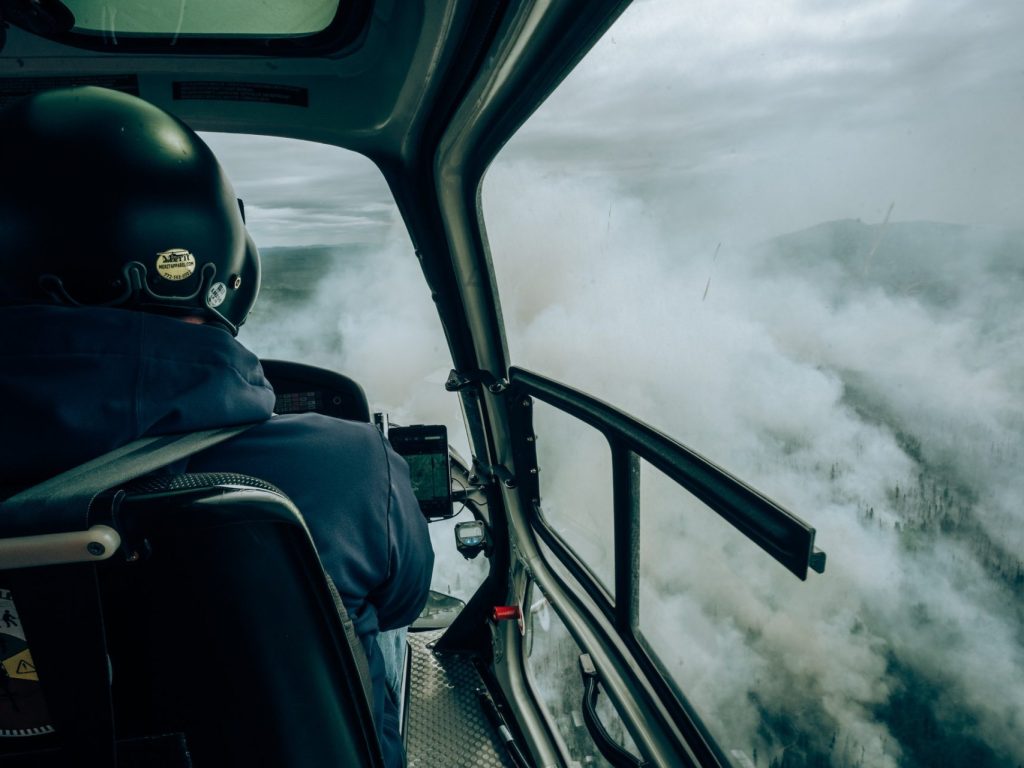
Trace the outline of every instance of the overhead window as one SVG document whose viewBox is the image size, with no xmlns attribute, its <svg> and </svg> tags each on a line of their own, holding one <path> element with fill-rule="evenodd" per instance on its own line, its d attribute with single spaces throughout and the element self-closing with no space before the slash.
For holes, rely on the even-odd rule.
<svg viewBox="0 0 1024 768">
<path fill-rule="evenodd" d="M 173 2 L 154 3 L 143 0 L 68 0 L 65 4 L 75 17 L 74 33 L 99 34 L 163 36 L 190 35 L 233 37 L 248 35 L 279 37 L 310 35 L 324 31 L 339 13 L 339 0 L 295 0 L 285 3 L 268 1 L 226 0 L 219 2 L 200 2 L 184 0 Z"/>
<path fill-rule="evenodd" d="M 70 46 L 116 53 L 183 53 L 311 56 L 353 50 L 363 38 L 371 16 L 372 0 L 297 0 L 285 3 L 266 0 L 222 0 L 218 2 L 203 2 L 199 0 L 153 3 L 142 0 L 53 0 L 42 7 L 7 13 L 6 22 Z"/>
</svg>

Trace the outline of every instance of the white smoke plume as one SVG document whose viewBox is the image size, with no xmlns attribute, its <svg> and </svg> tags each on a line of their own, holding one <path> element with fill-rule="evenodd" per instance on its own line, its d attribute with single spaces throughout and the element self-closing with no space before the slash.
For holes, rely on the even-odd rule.
<svg viewBox="0 0 1024 768">
<path fill-rule="evenodd" d="M 778 757 L 786 734 L 812 729 L 811 747 L 828 745 L 832 765 L 903 765 L 900 737 L 889 730 L 883 711 L 906 682 L 896 665 L 930 681 L 939 699 L 930 703 L 942 728 L 971 723 L 972 735 L 1003 755 L 1022 755 L 1024 664 L 1019 594 L 996 566 L 1020 567 L 1022 482 L 1016 472 L 1024 443 L 1018 358 L 1006 356 L 1002 320 L 1015 323 L 1015 303 L 972 293 L 992 286 L 959 284 L 963 296 L 949 308 L 930 306 L 919 292 L 891 293 L 882 284 L 846 279 L 843 264 L 822 264 L 815 274 L 788 262 L 778 241 L 754 249 L 723 243 L 719 257 L 669 235 L 637 200 L 591 177 L 581 184 L 521 162 L 495 167 L 485 190 L 485 204 L 514 360 L 626 407 L 765 491 L 817 527 L 819 545 L 830 554 L 827 573 L 802 584 L 649 467 L 642 474 L 641 627 L 726 749 Z M 609 502 L 596 501 L 592 455 L 541 411 L 538 428 L 545 512 L 602 576 L 610 573 L 610 538 L 607 521 Z M 954 530 L 924 519 L 930 505 L 962 506 Z M 988 268 L 995 257 L 984 252 L 965 254 L 979 272 Z"/>
</svg>

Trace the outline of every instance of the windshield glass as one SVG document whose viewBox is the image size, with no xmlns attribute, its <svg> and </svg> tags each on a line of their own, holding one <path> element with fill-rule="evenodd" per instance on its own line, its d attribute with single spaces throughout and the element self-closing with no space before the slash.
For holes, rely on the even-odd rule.
<svg viewBox="0 0 1024 768">
<path fill-rule="evenodd" d="M 1023 5 L 1012 2 L 744 2 L 652 0 L 634 3 L 578 68 L 509 143 L 486 176 L 482 198 L 512 360 L 624 407 L 725 467 L 813 524 L 829 557 L 827 573 L 801 584 L 706 511 L 694 510 L 653 472 L 642 480 L 640 633 L 737 765 L 1017 765 L 1024 757 L 1024 563 L 1024 475 L 1024 354 L 1021 349 L 1024 268 Z M 558 475 L 563 508 L 584 478 Z"/>
<path fill-rule="evenodd" d="M 281 359 L 327 368 L 353 378 L 364 388 L 371 410 L 387 413 L 392 424 L 446 424 L 450 443 L 463 455 L 469 455 L 458 399 L 443 388 L 452 364 L 438 316 L 426 287 L 408 235 L 383 176 L 370 160 L 353 152 L 314 143 L 248 135 L 204 134 L 244 202 L 247 226 L 260 250 L 263 273 L 259 298 L 237 338 L 261 358 Z M 486 571 L 485 558 L 467 562 L 454 551 L 452 529 L 464 516 L 429 526 L 437 557 L 432 587 L 464 599 L 471 595 Z"/>
</svg>

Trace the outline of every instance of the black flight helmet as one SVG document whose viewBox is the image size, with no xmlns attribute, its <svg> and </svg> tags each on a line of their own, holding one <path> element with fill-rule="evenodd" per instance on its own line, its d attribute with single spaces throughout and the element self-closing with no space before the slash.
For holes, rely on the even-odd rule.
<svg viewBox="0 0 1024 768">
<path fill-rule="evenodd" d="M 148 102 L 124 93 L 96 87 L 78 87 L 37 93 L 0 110 L 0 304 L 53 303 L 75 306 L 111 306 L 182 316 L 198 316 L 220 324 L 236 335 L 256 299 L 260 281 L 259 254 L 245 227 L 240 201 L 209 147 L 184 123 Z"/>
</svg>

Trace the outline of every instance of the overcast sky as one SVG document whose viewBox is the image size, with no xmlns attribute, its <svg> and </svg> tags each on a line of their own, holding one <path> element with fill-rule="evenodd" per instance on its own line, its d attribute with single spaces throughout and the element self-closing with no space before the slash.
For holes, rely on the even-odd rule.
<svg viewBox="0 0 1024 768">
<path fill-rule="evenodd" d="M 1024 4 L 1013 0 L 870 0 L 858 3 L 787 0 L 772 2 L 638 0 L 510 145 L 498 163 L 540 162 L 548 174 L 597 175 L 667 212 L 680 228 L 735 231 L 739 222 L 754 239 L 844 216 L 879 222 L 894 201 L 893 218 L 1017 227 L 1024 200 L 1024 144 L 1019 138 L 1024 119 L 1024 65 L 1019 51 L 1024 35 Z M 263 245 L 360 241 L 394 216 L 390 195 L 373 166 L 357 158 L 342 162 L 343 151 L 320 146 L 246 137 L 212 137 L 211 141 L 243 194 L 252 199 L 252 226 Z"/>
<path fill-rule="evenodd" d="M 383 177 L 371 161 L 351 151 L 319 144 L 268 137 L 205 133 L 204 137 L 220 160 L 245 204 L 248 226 L 261 249 L 278 246 L 329 245 L 359 243 L 379 244 L 396 222 L 397 210 Z"/>
<path fill-rule="evenodd" d="M 559 171 L 613 176 L 628 192 L 669 209 L 679 226 L 747 228 L 758 238 L 842 217 L 880 221 L 894 200 L 894 218 L 1019 226 L 1024 194 L 1024 144 L 1019 137 L 1024 118 L 1024 61 L 1019 48 L 1024 35 L 1024 3 L 896 0 L 845 3 L 792 0 L 769 2 L 643 0 L 633 5 L 587 60 L 510 146 L 509 156 L 540 159 Z"/>
</svg>

